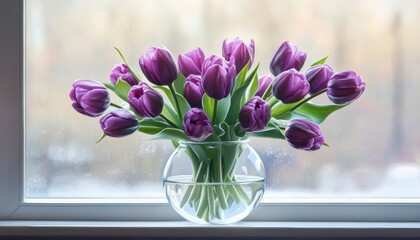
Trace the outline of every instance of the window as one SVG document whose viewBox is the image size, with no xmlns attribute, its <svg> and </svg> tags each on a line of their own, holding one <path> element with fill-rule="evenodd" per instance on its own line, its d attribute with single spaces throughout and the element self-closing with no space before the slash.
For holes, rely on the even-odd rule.
<svg viewBox="0 0 420 240">
<path fill-rule="evenodd" d="M 16 20 L 12 25 L 1 25 L 9 34 L 1 41 L 8 41 L 1 62 L 4 67 L 0 99 L 8 114 L 2 114 L 1 123 L 0 201 L 0 214 L 1 218 L 76 219 L 174 220 L 179 218 L 169 208 L 161 190 L 161 176 L 164 163 L 171 151 L 170 144 L 163 141 L 148 141 L 147 136 L 136 134 L 124 139 L 107 139 L 99 144 L 94 144 L 101 132 L 97 120 L 81 116 L 71 109 L 68 94 L 72 81 L 81 77 L 105 82 L 113 65 L 122 62 L 112 47 L 117 46 L 124 52 L 128 60 L 139 71 L 137 59 L 150 45 L 159 44 L 166 45 L 175 55 L 201 45 L 207 54 L 220 53 L 223 39 L 238 36 L 245 40 L 252 38 L 256 41 L 256 59 L 261 61 L 260 75 L 268 73 L 268 66 L 271 55 L 282 41 L 290 40 L 309 53 L 308 64 L 327 54 L 331 57 L 327 60 L 338 72 L 348 67 L 360 73 L 367 83 L 367 90 L 360 100 L 347 109 L 333 115 L 321 126 L 331 147 L 313 153 L 295 151 L 284 142 L 253 138 L 252 144 L 266 163 L 268 189 L 261 205 L 249 219 L 258 220 L 419 220 L 420 194 L 419 130 L 416 126 L 420 116 L 416 110 L 420 85 L 416 80 L 420 50 L 415 41 L 420 33 L 415 30 L 420 4 L 413 1 L 301 1 L 220 1 L 216 0 L 150 1 L 86 1 L 78 0 L 64 3 L 51 0 L 9 1 L 4 11 Z"/>
</svg>

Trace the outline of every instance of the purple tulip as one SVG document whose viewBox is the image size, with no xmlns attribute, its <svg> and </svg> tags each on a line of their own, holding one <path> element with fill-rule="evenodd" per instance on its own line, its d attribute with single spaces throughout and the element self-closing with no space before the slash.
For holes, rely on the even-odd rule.
<svg viewBox="0 0 420 240">
<path fill-rule="evenodd" d="M 327 90 L 327 94 L 329 98 L 333 103 L 338 104 L 346 104 L 351 102 L 357 99 L 364 92 L 365 88 L 365 83 L 360 76 L 353 71 L 344 71 L 346 72 L 335 73 L 330 79 L 328 83 Z"/>
<path fill-rule="evenodd" d="M 115 65 L 111 72 L 110 77 L 110 81 L 114 84 L 116 84 L 118 79 L 119 78 L 120 78 L 125 81 L 130 85 L 133 86 L 133 85 L 137 85 L 138 83 L 129 70 L 127 65 L 123 63 L 124 64 Z"/>
<path fill-rule="evenodd" d="M 308 93 L 310 86 L 305 76 L 294 69 L 290 69 L 283 72 L 276 77 L 273 82 L 272 88 L 272 92 L 275 97 L 280 100 L 284 103 L 293 103 L 298 101 L 302 99 Z"/>
<path fill-rule="evenodd" d="M 213 129 L 210 120 L 203 110 L 196 108 L 192 108 L 185 114 L 183 122 L 183 128 L 186 135 L 190 137 L 190 139 L 194 140 L 195 141 L 203 141 L 213 133 Z"/>
<path fill-rule="evenodd" d="M 318 150 L 324 143 L 324 139 L 318 125 L 312 122 L 302 119 L 293 119 L 287 124 L 285 134 L 285 138 L 293 148 L 302 149 L 307 151 L 311 151 Z"/>
<path fill-rule="evenodd" d="M 259 97 L 254 97 L 244 105 L 241 110 L 239 116 L 239 120 L 242 127 L 245 131 L 249 132 L 253 132 L 263 130 L 267 125 L 271 117 L 270 112 L 270 108 L 268 104 L 263 100 Z"/>
<path fill-rule="evenodd" d="M 235 77 L 236 75 L 235 66 L 232 62 L 229 62 L 222 58 L 214 55 L 205 59 L 203 65 L 202 85 L 206 94 L 211 97 L 217 100 L 223 99 L 229 95 L 234 85 Z"/>
<path fill-rule="evenodd" d="M 253 40 L 251 39 L 249 46 L 245 44 L 242 40 L 237 37 L 236 38 L 229 42 L 228 42 L 226 38 L 223 43 L 222 52 L 223 52 L 223 56 L 226 60 L 230 60 L 232 57 L 235 59 L 236 73 L 237 74 L 243 69 L 248 62 L 250 63 L 249 66 L 250 68 L 252 64 L 254 59 L 255 51 L 255 45 Z"/>
<path fill-rule="evenodd" d="M 134 110 L 139 115 L 144 118 L 154 118 L 158 116 L 162 111 L 164 103 L 161 94 L 155 90 L 149 87 L 146 83 L 140 82 L 138 85 L 132 86 L 128 94 L 128 98 L 130 105 Z"/>
<path fill-rule="evenodd" d="M 279 75 L 282 72 L 293 68 L 299 71 L 303 66 L 307 56 L 305 52 L 300 51 L 295 45 L 287 41 L 279 47 L 272 57 L 270 64 L 270 70 L 273 74 L 275 76 Z"/>
<path fill-rule="evenodd" d="M 179 55 L 178 59 L 178 63 L 180 71 L 185 77 L 187 77 L 192 74 L 196 75 L 200 75 L 202 71 L 202 67 L 205 57 L 205 55 L 202 49 L 199 47 Z"/>
<path fill-rule="evenodd" d="M 199 75 L 189 75 L 186 79 L 184 86 L 184 96 L 192 108 L 193 107 L 198 108 L 202 108 L 202 99 L 204 94 L 204 90 L 202 87 L 201 76 Z"/>
<path fill-rule="evenodd" d="M 176 67 L 174 58 L 170 52 L 166 47 L 150 47 L 146 53 L 139 58 L 139 63 L 142 70 L 147 79 L 151 82 L 157 85 L 169 85 L 177 79 L 178 72 Z"/>
<path fill-rule="evenodd" d="M 309 68 L 305 73 L 306 78 L 310 85 L 309 95 L 313 95 L 327 88 L 328 82 L 328 81 L 333 74 L 334 74 L 334 70 L 328 65 L 324 64 L 320 65 L 317 65 Z"/>
<path fill-rule="evenodd" d="M 96 117 L 102 114 L 110 105 L 110 97 L 108 92 L 105 86 L 98 82 L 91 80 L 77 80 L 73 83 L 73 87 L 69 95 L 72 101 L 72 105 L 75 110 L 82 114 L 92 117 Z"/>
<path fill-rule="evenodd" d="M 263 96 L 267 89 L 270 85 L 272 83 L 272 79 L 270 75 L 264 75 L 260 77 L 259 76 L 258 83 L 258 88 L 255 94 L 255 96 L 263 97 Z"/>
<path fill-rule="evenodd" d="M 118 109 L 107 114 L 100 119 L 100 124 L 103 131 L 107 136 L 116 137 L 122 137 L 134 133 L 139 127 L 139 122 L 135 115 L 129 111 L 125 109 Z"/>
</svg>

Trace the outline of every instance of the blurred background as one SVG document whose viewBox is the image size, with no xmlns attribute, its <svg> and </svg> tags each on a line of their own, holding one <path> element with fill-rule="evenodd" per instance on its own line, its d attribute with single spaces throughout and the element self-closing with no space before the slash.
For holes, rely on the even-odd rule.
<svg viewBox="0 0 420 240">
<path fill-rule="evenodd" d="M 131 65 L 141 74 L 137 58 L 153 45 L 166 45 L 176 57 L 181 53 L 199 46 L 204 49 L 206 55 L 221 54 L 222 40 L 238 36 L 248 43 L 251 38 L 256 42 L 256 62 L 260 62 L 259 76 L 269 73 L 268 65 L 273 52 L 287 39 L 309 54 L 303 70 L 320 58 L 329 55 L 328 63 L 337 71 L 354 70 L 363 77 L 367 85 L 364 95 L 350 106 L 333 114 L 322 124 L 321 128 L 330 146 L 315 152 L 296 151 L 284 141 L 267 139 L 252 139 L 251 144 L 265 161 L 268 188 L 264 202 L 276 202 L 296 199 L 349 201 L 353 199 L 390 198 L 420 198 L 420 113 L 419 108 L 420 94 L 420 30 L 420 1 L 412 0 L 299 0 L 123 0 L 69 0 L 65 1 L 45 0 L 27 0 L 26 4 L 25 23 L 25 86 L 26 90 L 25 169 L 25 198 L 135 198 L 147 201 L 165 201 L 161 180 L 164 164 L 173 150 L 170 141 L 150 141 L 148 136 L 140 134 L 118 139 L 106 138 L 99 144 L 95 144 L 101 133 L 97 118 L 91 118 L 78 114 L 72 107 L 68 95 L 73 81 L 82 78 L 108 82 L 112 66 L 122 62 L 113 47 L 120 48 Z M 323 103 L 329 102 L 324 98 L 314 100 Z"/>
</svg>

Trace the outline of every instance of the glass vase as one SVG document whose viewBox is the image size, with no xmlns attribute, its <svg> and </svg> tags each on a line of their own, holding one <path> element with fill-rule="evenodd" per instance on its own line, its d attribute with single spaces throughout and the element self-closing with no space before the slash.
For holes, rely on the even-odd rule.
<svg viewBox="0 0 420 240">
<path fill-rule="evenodd" d="M 181 141 L 176 149 L 169 158 L 164 171 L 164 187 L 167 198 L 174 210 L 184 218 L 192 222 L 202 224 L 230 224 L 240 221 L 250 214 L 260 201 L 265 189 L 265 172 L 263 163 L 253 148 L 249 146 L 247 141 L 196 142 L 189 142 Z"/>
</svg>

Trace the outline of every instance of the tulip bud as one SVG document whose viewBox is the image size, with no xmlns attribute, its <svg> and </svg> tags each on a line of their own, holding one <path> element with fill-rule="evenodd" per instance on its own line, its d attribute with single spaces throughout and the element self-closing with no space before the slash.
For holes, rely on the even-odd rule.
<svg viewBox="0 0 420 240">
<path fill-rule="evenodd" d="M 107 114 L 100 119 L 100 124 L 103 131 L 107 136 L 114 137 L 122 137 L 134 133 L 139 127 L 139 122 L 135 115 L 129 111 L 125 109 L 118 109 Z"/>
<path fill-rule="evenodd" d="M 302 119 L 293 119 L 287 124 L 285 134 L 285 138 L 293 148 L 302 149 L 307 151 L 311 151 L 318 150 L 324 143 L 324 139 L 318 125 L 312 122 Z"/>
<path fill-rule="evenodd" d="M 253 40 L 251 39 L 249 46 L 247 45 L 241 40 L 237 37 L 236 38 L 229 42 L 225 38 L 222 48 L 223 56 L 226 60 L 230 60 L 232 57 L 235 59 L 236 73 L 237 74 L 243 69 L 248 62 L 250 62 L 249 66 L 250 68 L 252 64 L 254 59 L 255 51 L 255 45 Z"/>
<path fill-rule="evenodd" d="M 279 47 L 272 57 L 270 64 L 270 70 L 274 76 L 278 75 L 282 72 L 293 68 L 299 71 L 303 66 L 307 56 L 305 52 L 300 51 L 295 45 L 287 41 Z"/>
<path fill-rule="evenodd" d="M 202 87 L 201 76 L 199 75 L 189 75 L 186 79 L 184 86 L 184 93 L 183 93 L 186 100 L 187 100 L 191 107 L 202 108 L 202 99 L 204 94 L 204 90 Z"/>
<path fill-rule="evenodd" d="M 302 99 L 308 92 L 310 87 L 308 82 L 305 76 L 294 69 L 290 69 L 283 72 L 276 77 L 273 82 L 272 88 L 272 92 L 275 97 L 280 100 L 284 103 L 293 103 L 298 101 Z"/>
<path fill-rule="evenodd" d="M 365 83 L 360 76 L 353 71 L 344 71 L 346 72 L 335 73 L 330 79 L 328 83 L 327 90 L 327 94 L 329 98 L 333 103 L 338 104 L 346 104 L 351 102 L 357 99 L 364 92 L 365 88 Z"/>
<path fill-rule="evenodd" d="M 203 141 L 213 133 L 213 129 L 209 117 L 205 114 L 203 110 L 196 108 L 192 108 L 185 114 L 183 122 L 183 128 L 186 135 L 190 137 L 190 139 L 194 140 L 195 141 Z"/>
<path fill-rule="evenodd" d="M 229 62 L 222 58 L 214 55 L 204 60 L 203 67 L 202 84 L 203 88 L 207 95 L 217 100 L 223 99 L 229 95 L 233 88 L 236 74 L 235 69 L 235 65 L 231 62 Z"/>
<path fill-rule="evenodd" d="M 249 132 L 253 132 L 263 130 L 267 125 L 271 117 L 270 112 L 270 108 L 268 104 L 263 100 L 259 97 L 254 97 L 244 105 L 241 110 L 239 116 L 239 120 L 242 127 L 245 131 Z"/>
<path fill-rule="evenodd" d="M 144 118 L 154 118 L 158 116 L 162 111 L 164 102 L 162 97 L 160 93 L 155 90 L 151 88 L 144 82 L 140 82 L 138 85 L 132 86 L 128 94 L 128 98 L 130 105 L 134 110 L 139 115 Z"/>
<path fill-rule="evenodd" d="M 313 95 L 327 88 L 328 82 L 328 81 L 333 74 L 334 74 L 334 70 L 328 65 L 324 64 L 320 65 L 317 65 L 309 68 L 305 73 L 306 78 L 310 85 L 309 95 Z"/>
<path fill-rule="evenodd" d="M 91 80 L 77 80 L 73 83 L 73 87 L 69 95 L 72 101 L 72 105 L 75 110 L 82 114 L 92 117 L 96 117 L 102 114 L 110 105 L 110 97 L 108 92 L 105 86 L 98 82 Z"/>
<path fill-rule="evenodd" d="M 111 72 L 110 77 L 110 81 L 114 84 L 116 84 L 118 79 L 119 78 L 120 78 L 125 81 L 130 85 L 133 86 L 133 85 L 137 85 L 138 83 L 129 70 L 127 65 L 125 64 L 118 64 L 120 65 L 115 65 Z"/>
<path fill-rule="evenodd" d="M 200 75 L 202 71 L 202 65 L 205 58 L 205 54 L 201 48 L 197 48 L 192 50 L 191 50 L 180 55 L 179 55 L 178 59 L 178 63 L 180 71 L 185 77 L 187 77 L 192 74 L 196 75 Z"/>
<path fill-rule="evenodd" d="M 178 72 L 176 67 L 174 58 L 170 52 L 166 47 L 150 47 L 146 53 L 139 58 L 139 63 L 142 70 L 147 79 L 151 82 L 157 85 L 170 85 L 173 81 L 177 79 Z"/>
<path fill-rule="evenodd" d="M 259 76 L 258 83 L 258 88 L 255 94 L 255 96 L 263 97 L 263 96 L 267 89 L 270 85 L 272 83 L 272 79 L 270 75 L 264 75 L 260 77 Z"/>
</svg>

